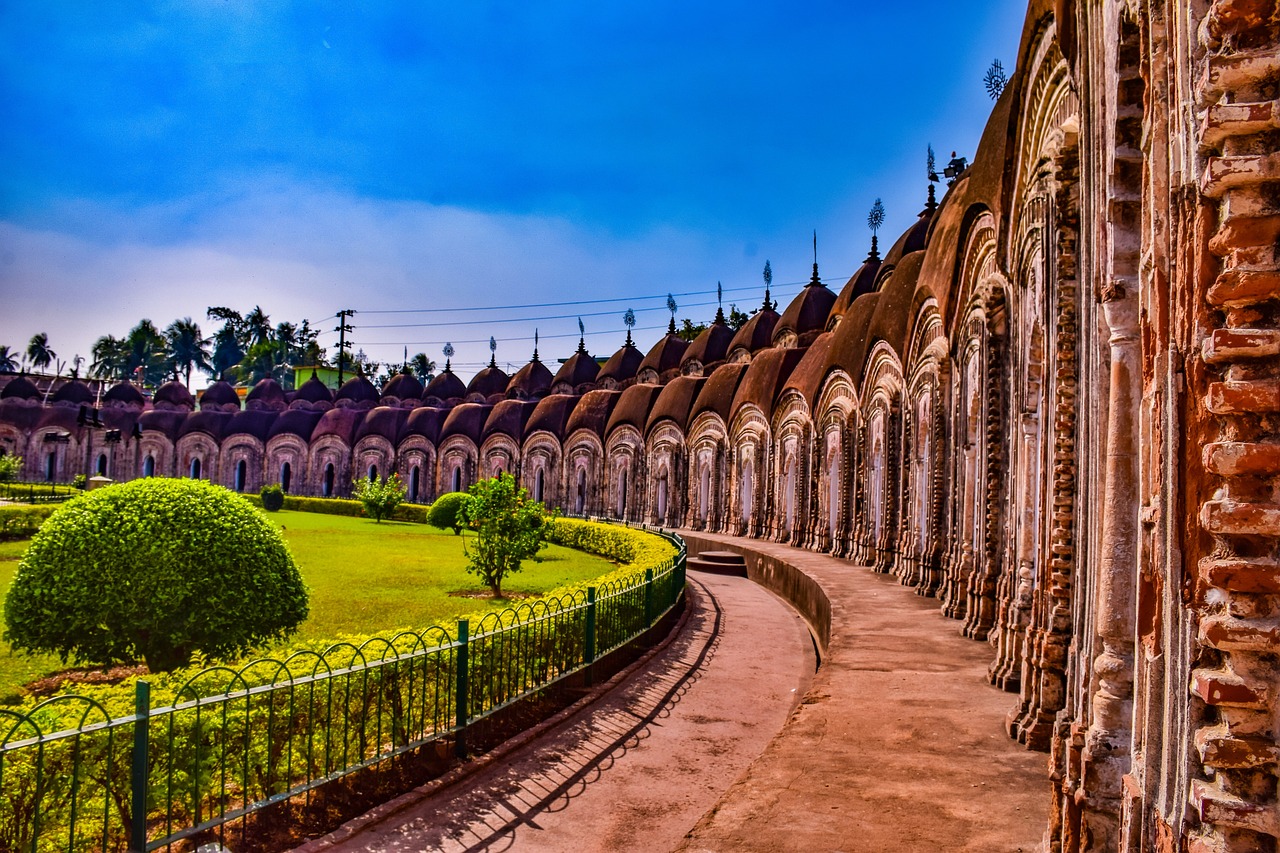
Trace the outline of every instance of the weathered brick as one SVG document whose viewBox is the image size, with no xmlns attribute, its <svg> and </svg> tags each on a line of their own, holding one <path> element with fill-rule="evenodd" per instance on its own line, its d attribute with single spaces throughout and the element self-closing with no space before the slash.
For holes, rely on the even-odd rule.
<svg viewBox="0 0 1280 853">
<path fill-rule="evenodd" d="M 1217 559 L 1207 558 L 1200 561 L 1199 565 L 1200 575 L 1208 585 L 1219 588 L 1248 593 L 1280 593 L 1280 563 L 1274 560 L 1260 559 L 1235 558 Z"/>
<path fill-rule="evenodd" d="M 1280 834 L 1280 825 L 1274 805 L 1266 806 L 1248 802 L 1226 793 L 1208 781 L 1194 780 L 1192 784 L 1191 801 L 1202 822 L 1229 825 L 1271 835 Z"/>
<path fill-rule="evenodd" d="M 1280 299 L 1280 272 L 1273 271 L 1245 270 L 1234 268 L 1220 274 L 1210 288 L 1206 297 L 1209 304 L 1219 307 L 1231 307 L 1251 305 L 1270 300 Z"/>
<path fill-rule="evenodd" d="M 1280 215 L 1268 215 L 1252 217 L 1241 216 L 1228 219 L 1209 242 L 1209 250 L 1216 255 L 1224 256 L 1235 250 L 1253 247 L 1271 247 L 1280 235 Z"/>
<path fill-rule="evenodd" d="M 1228 535 L 1245 535 L 1280 536 L 1280 506 L 1272 504 L 1247 503 L 1224 499 L 1205 502 L 1202 506 L 1200 516 L 1202 525 L 1207 532 Z"/>
<path fill-rule="evenodd" d="M 1254 359 L 1274 356 L 1280 353 L 1280 329 L 1218 329 L 1206 338 L 1203 345 L 1203 357 L 1208 364 L 1216 364 L 1245 359 Z"/>
<path fill-rule="evenodd" d="M 1260 736 L 1235 736 L 1216 728 L 1205 728 L 1196 732 L 1195 742 L 1202 760 L 1206 765 L 1218 768 L 1248 768 L 1274 764 L 1280 761 L 1280 749 L 1274 740 Z"/>
<path fill-rule="evenodd" d="M 1206 704 L 1218 706 L 1230 706 L 1260 710 L 1267 707 L 1267 692 L 1263 687 L 1246 684 L 1238 675 L 1220 670 L 1206 670 L 1200 669 L 1193 671 L 1191 689 L 1192 693 L 1200 697 Z"/>
<path fill-rule="evenodd" d="M 1280 411 L 1280 381 L 1269 379 L 1263 380 L 1237 380 L 1212 383 L 1209 387 L 1205 402 L 1207 408 L 1217 414 L 1237 414 L 1266 413 Z"/>
<path fill-rule="evenodd" d="M 1206 470 L 1224 477 L 1245 476 L 1262 476 L 1280 474 L 1280 444 L 1244 442 L 1216 442 L 1205 446 L 1202 452 L 1202 460 Z"/>
<path fill-rule="evenodd" d="M 1224 614 L 1217 614 L 1202 619 L 1199 626 L 1199 638 L 1205 644 L 1214 648 L 1230 650 L 1267 651 L 1280 646 L 1280 622 L 1273 620 L 1266 621 L 1237 619 Z"/>
<path fill-rule="evenodd" d="M 1252 155 L 1210 158 L 1201 177 L 1200 186 L 1203 194 L 1212 198 L 1219 198 L 1230 189 L 1261 184 L 1280 179 L 1280 154 Z"/>
</svg>

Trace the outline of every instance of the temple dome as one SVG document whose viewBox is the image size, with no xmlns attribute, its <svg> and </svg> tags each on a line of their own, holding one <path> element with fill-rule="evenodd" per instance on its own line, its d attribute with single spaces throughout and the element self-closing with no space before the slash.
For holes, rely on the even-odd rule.
<svg viewBox="0 0 1280 853">
<path fill-rule="evenodd" d="M 173 380 L 162 385 L 155 391 L 152 402 L 155 409 L 162 410 L 192 412 L 195 408 L 195 399 L 187 388 L 180 382 Z"/>
</svg>

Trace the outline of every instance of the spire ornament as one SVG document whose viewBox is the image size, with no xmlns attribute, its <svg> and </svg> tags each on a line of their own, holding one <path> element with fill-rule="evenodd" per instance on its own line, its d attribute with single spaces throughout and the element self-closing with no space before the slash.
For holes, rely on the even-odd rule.
<svg viewBox="0 0 1280 853">
<path fill-rule="evenodd" d="M 489 342 L 489 347 L 491 351 L 491 359 L 489 367 L 496 368 L 496 340 L 492 335 Z"/>
<path fill-rule="evenodd" d="M 675 319 L 675 315 L 678 306 L 672 294 L 670 292 L 667 297 L 667 307 L 671 315 L 668 332 L 669 335 L 674 335 L 676 332 Z"/>
<path fill-rule="evenodd" d="M 773 277 L 770 261 L 767 258 L 763 270 L 763 278 L 765 285 L 765 289 L 764 300 L 762 310 L 772 310 L 772 306 L 770 298 L 770 289 Z"/>
<path fill-rule="evenodd" d="M 935 195 L 935 188 L 934 184 L 940 179 L 936 171 L 936 167 L 935 154 L 930 143 L 927 149 L 927 159 L 926 170 L 928 182 L 928 195 L 925 210 L 922 214 L 932 214 L 938 207 Z"/>
<path fill-rule="evenodd" d="M 813 266 L 811 279 L 807 286 L 821 286 L 822 284 L 819 274 L 817 258 L 816 228 L 813 233 Z"/>
<path fill-rule="evenodd" d="M 539 362 L 540 360 L 538 352 L 538 344 L 539 338 L 538 331 L 535 327 L 534 341 L 535 345 L 531 361 L 534 362 Z"/>
<path fill-rule="evenodd" d="M 636 322 L 635 312 L 629 307 L 623 315 L 624 324 L 627 328 L 627 336 L 625 346 L 632 346 L 632 340 L 631 331 Z"/>
<path fill-rule="evenodd" d="M 722 305 L 722 285 L 719 280 L 717 283 L 717 311 L 713 323 L 722 325 L 725 324 L 725 320 Z"/>
<path fill-rule="evenodd" d="M 580 340 L 578 350 L 578 352 L 584 353 L 586 352 L 585 345 L 585 328 L 582 320 L 579 316 L 578 320 L 578 324 L 580 332 Z"/>
<path fill-rule="evenodd" d="M 867 218 L 867 223 L 873 234 L 871 248 L 867 260 L 879 260 L 877 240 L 877 233 L 879 228 L 883 225 L 885 217 L 885 210 L 880 198 L 877 198 L 873 204 Z"/>
<path fill-rule="evenodd" d="M 451 357 L 455 354 L 455 350 L 451 342 L 446 342 L 442 351 L 446 358 L 445 372 L 451 372 Z"/>
</svg>

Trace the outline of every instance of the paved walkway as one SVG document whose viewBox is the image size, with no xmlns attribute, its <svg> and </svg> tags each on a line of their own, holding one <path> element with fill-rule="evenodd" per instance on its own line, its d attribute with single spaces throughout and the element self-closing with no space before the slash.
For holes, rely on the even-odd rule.
<svg viewBox="0 0 1280 853">
<path fill-rule="evenodd" d="M 1015 698 L 987 684 L 986 673 L 991 647 L 960 636 L 960 623 L 940 616 L 937 600 L 918 597 L 888 576 L 827 556 L 766 542 L 698 533 L 696 537 L 734 550 L 759 552 L 791 563 L 819 583 L 831 603 L 832 625 L 828 654 L 797 711 L 761 757 L 698 824 L 679 849 L 683 851 L 934 851 L 1035 851 L 1046 828 L 1050 796 L 1046 755 L 1027 751 L 1003 733 L 1002 723 Z"/>
<path fill-rule="evenodd" d="M 374 822 L 360 820 L 325 839 L 306 845 L 308 851 L 477 851 L 481 850 L 588 851 L 670 851 L 763 750 L 789 717 L 813 676 L 816 660 L 808 629 L 798 615 L 777 597 L 748 580 L 691 573 L 691 608 L 680 633 L 656 656 L 596 702 L 516 752 L 436 794 L 397 802 L 398 810 Z"/>
<path fill-rule="evenodd" d="M 1015 699 L 985 681 L 991 647 L 959 636 L 960 623 L 941 617 L 934 599 L 922 599 L 890 578 L 827 556 L 769 543 L 698 533 L 717 548 L 752 551 L 790 562 L 818 583 L 831 603 L 832 627 L 827 656 L 812 679 L 812 650 L 798 616 L 767 591 L 746 580 L 690 573 L 696 594 L 684 629 L 664 651 L 599 702 L 482 772 L 375 821 L 361 820 L 306 849 L 351 851 L 506 850 L 561 851 L 841 851 L 845 853 L 1033 851 L 1046 828 L 1049 793 L 1045 755 L 1026 751 L 1004 735 L 1001 722 Z"/>
</svg>

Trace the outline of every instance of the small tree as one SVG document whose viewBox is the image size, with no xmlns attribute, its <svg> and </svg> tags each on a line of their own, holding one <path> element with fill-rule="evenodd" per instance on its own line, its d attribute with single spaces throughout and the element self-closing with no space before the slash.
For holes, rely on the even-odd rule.
<svg viewBox="0 0 1280 853">
<path fill-rule="evenodd" d="M 466 492 L 450 492 L 439 497 L 430 507 L 426 516 L 427 523 L 435 527 L 443 529 L 452 529 L 457 536 L 466 524 L 462 519 L 461 513 L 470 498 Z"/>
<path fill-rule="evenodd" d="M 236 657 L 261 644 L 290 635 L 308 615 L 307 591 L 282 535 L 243 498 L 222 487 L 186 478 L 145 478 L 88 492 L 57 509 L 37 532 L 21 560 L 4 605 L 5 639 L 20 650 L 58 653 L 62 659 L 98 665 L 144 660 L 152 671 L 168 671 L 186 666 L 197 652 L 215 660 Z"/>
<path fill-rule="evenodd" d="M 354 485 L 353 494 L 363 505 L 366 513 L 374 518 L 375 522 L 380 523 L 383 518 L 390 517 L 396 508 L 405 499 L 406 489 L 398 474 L 394 473 L 380 481 L 373 478 L 357 478 Z"/>
<path fill-rule="evenodd" d="M 494 598 L 501 598 L 501 584 L 506 576 L 519 571 L 523 560 L 535 556 L 546 543 L 547 527 L 546 510 L 542 504 L 531 499 L 526 488 L 519 487 L 511 474 L 504 472 L 493 478 L 479 481 L 470 487 L 462 518 L 477 535 L 474 543 L 467 551 L 469 562 L 468 571 L 476 575 L 490 587 Z"/>
<path fill-rule="evenodd" d="M 16 480 L 22 468 L 23 456 L 7 455 L 0 455 L 0 482 L 7 482 Z"/>
<path fill-rule="evenodd" d="M 260 492 L 260 496 L 263 509 L 267 511 L 274 512 L 280 511 L 283 507 L 284 503 L 284 495 L 283 488 L 278 484 L 269 484 L 263 486 Z"/>
</svg>

